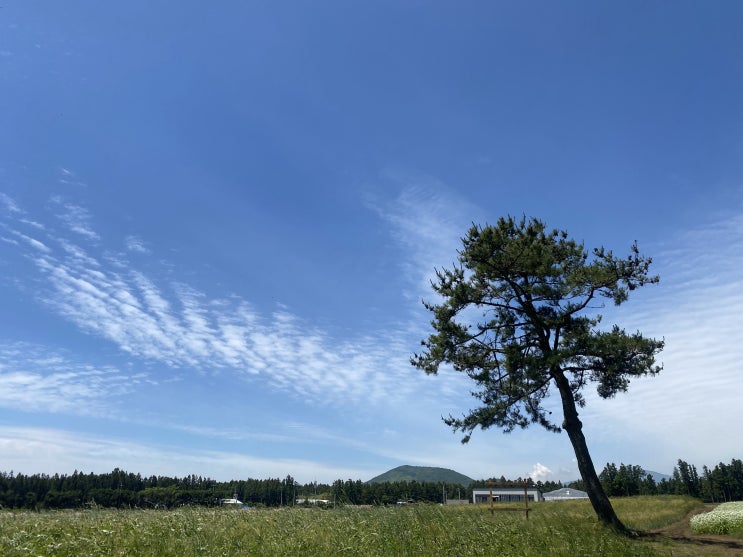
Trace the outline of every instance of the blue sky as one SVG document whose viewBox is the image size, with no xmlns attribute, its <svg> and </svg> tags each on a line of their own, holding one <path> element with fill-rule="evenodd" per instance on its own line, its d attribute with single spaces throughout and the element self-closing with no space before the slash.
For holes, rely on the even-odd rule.
<svg viewBox="0 0 743 557">
<path fill-rule="evenodd" d="M 429 282 L 435 267 L 452 265 L 461 237 L 472 222 L 485 224 L 507 214 L 536 216 L 591 246 L 603 245 L 622 254 L 636 240 L 662 278 L 619 308 L 605 308 L 605 322 L 666 339 L 661 375 L 632 382 L 629 392 L 607 402 L 591 394 L 581 415 L 595 464 L 625 462 L 668 473 L 679 457 L 700 467 L 741 457 L 743 281 L 743 5 L 737 2 L 299 2 L 129 2 L 6 0 L 0 14 L 0 469 L 32 473 L 108 472 L 115 467 L 144 474 L 202 475 L 220 479 L 294 476 L 300 482 L 367 479 L 401 464 L 449 467 L 475 478 L 498 476 L 569 480 L 579 477 L 568 438 L 535 428 L 504 435 L 496 430 L 477 432 L 467 446 L 440 421 L 441 415 L 463 413 L 474 404 L 467 381 L 450 371 L 429 378 L 407 362 L 430 327 L 421 299 L 432 299 Z"/>
</svg>

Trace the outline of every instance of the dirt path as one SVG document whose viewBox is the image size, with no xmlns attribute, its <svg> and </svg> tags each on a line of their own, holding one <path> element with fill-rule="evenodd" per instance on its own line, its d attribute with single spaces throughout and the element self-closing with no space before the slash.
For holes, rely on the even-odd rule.
<svg viewBox="0 0 743 557">
<path fill-rule="evenodd" d="M 706 556 L 710 557 L 732 555 L 743 555 L 743 539 L 720 535 L 698 534 L 692 532 L 689 523 L 690 519 L 695 515 L 712 510 L 717 505 L 707 505 L 707 507 L 692 512 L 683 519 L 659 529 L 650 530 L 645 534 L 655 542 L 671 542 L 667 545 L 671 550 L 671 556 Z"/>
</svg>

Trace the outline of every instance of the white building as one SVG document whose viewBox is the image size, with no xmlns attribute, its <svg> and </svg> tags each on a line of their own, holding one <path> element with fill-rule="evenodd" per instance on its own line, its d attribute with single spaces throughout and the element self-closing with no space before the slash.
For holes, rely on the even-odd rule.
<svg viewBox="0 0 743 557">
<path fill-rule="evenodd" d="M 522 487 L 491 487 L 474 488 L 472 492 L 472 503 L 490 503 L 492 493 L 493 502 L 524 502 L 525 489 Z M 538 488 L 534 487 L 526 487 L 526 496 L 530 502 L 544 501 L 542 494 Z"/>
<path fill-rule="evenodd" d="M 563 488 L 550 492 L 544 494 L 544 501 L 562 501 L 569 500 L 588 499 L 588 494 L 584 491 L 572 488 Z"/>
<path fill-rule="evenodd" d="M 225 506 L 239 506 L 241 507 L 245 504 L 237 498 L 237 494 L 233 494 L 233 498 L 225 499 L 221 499 L 221 504 Z"/>
</svg>

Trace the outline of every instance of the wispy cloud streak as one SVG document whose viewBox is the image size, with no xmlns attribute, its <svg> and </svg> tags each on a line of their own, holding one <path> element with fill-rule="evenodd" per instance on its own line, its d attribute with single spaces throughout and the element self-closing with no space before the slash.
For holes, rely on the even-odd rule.
<svg viewBox="0 0 743 557">
<path fill-rule="evenodd" d="M 388 225 L 393 239 L 403 256 L 399 259 L 409 286 L 408 295 L 415 300 L 432 297 L 431 286 L 435 268 L 450 267 L 456 261 L 457 251 L 461 246 L 461 239 L 478 210 L 459 197 L 451 194 L 443 184 L 430 178 L 417 178 L 395 177 L 394 181 L 400 184 L 400 193 L 394 201 L 369 204 Z"/>
<path fill-rule="evenodd" d="M 27 343 L 0 344 L 0 406 L 30 412 L 64 413 L 81 415 L 108 416 L 112 414 L 116 402 L 148 380 L 145 373 L 129 374 L 111 366 L 98 367 L 75 361 L 66 356 L 54 353 L 45 348 Z"/>
<path fill-rule="evenodd" d="M 88 240 L 98 240 L 99 236 L 92 228 L 90 222 L 90 216 L 88 210 L 84 207 L 68 202 L 63 201 L 61 197 L 56 197 L 51 200 L 59 206 L 60 212 L 56 215 L 62 223 L 71 231 L 82 236 Z"/>
<path fill-rule="evenodd" d="M 20 208 L 17 204 L 11 197 L 4 193 L 0 192 L 0 202 L 7 212 L 12 213 L 19 213 L 21 212 Z"/>
<path fill-rule="evenodd" d="M 141 254 L 149 254 L 150 252 L 145 243 L 140 237 L 134 236 L 127 236 L 125 239 L 125 246 L 128 251 Z"/>
<path fill-rule="evenodd" d="M 739 340 L 743 325 L 743 254 L 743 215 L 738 214 L 700 227 L 673 239 L 672 247 L 660 250 L 655 258 L 655 270 L 661 275 L 661 282 L 650 291 L 638 293 L 638 300 L 631 300 L 616 313 L 617 322 L 631 329 L 637 328 L 647 335 L 665 339 L 665 348 L 659 357 L 665 367 L 658 376 L 634 381 L 627 394 L 605 403 L 598 400 L 589 402 L 587 414 L 601 421 L 603 429 L 615 438 L 628 433 L 639 440 L 649 436 L 657 443 L 667 445 L 672 455 L 705 464 L 712 454 L 722 460 L 733 457 L 743 438 L 739 430 L 730 426 L 738 421 L 738 411 L 741 401 L 739 385 L 743 367 L 743 346 Z"/>
<path fill-rule="evenodd" d="M 279 390 L 291 392 L 309 402 L 334 400 L 342 404 L 353 404 L 363 400 L 370 403 L 399 400 L 419 389 L 416 372 L 408 364 L 411 340 L 404 328 L 375 335 L 338 339 L 281 307 L 270 314 L 260 314 L 242 297 L 211 298 L 187 284 L 172 282 L 163 285 L 156 277 L 130 266 L 123 268 L 96 254 L 100 236 L 88 227 L 88 211 L 57 198 L 55 206 L 76 207 L 65 222 L 69 230 L 91 243 L 86 245 L 65 234 L 56 234 L 24 224 L 20 218 L 12 223 L 11 232 L 25 244 L 24 255 L 34 264 L 44 285 L 38 295 L 42 303 L 86 333 L 107 339 L 128 354 L 152 362 L 161 362 L 175 370 L 204 373 L 228 369 L 249 379 L 264 381 Z"/>
</svg>

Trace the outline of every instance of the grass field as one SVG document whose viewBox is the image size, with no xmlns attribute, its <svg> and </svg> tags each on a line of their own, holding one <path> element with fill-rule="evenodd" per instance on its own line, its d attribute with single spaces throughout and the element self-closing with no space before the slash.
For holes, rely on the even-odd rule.
<svg viewBox="0 0 743 557">
<path fill-rule="evenodd" d="M 394 507 L 318 509 L 287 508 L 239 511 L 222 509 L 188 508 L 166 511 L 144 510 L 103 510 L 0 513 L 0 554 L 7 557 L 48 555 L 73 557 L 150 555 L 179 557 L 249 555 L 286 556 L 342 555 L 365 556 L 438 556 L 457 555 L 539 556 L 543 555 L 568 556 L 686 555 L 673 540 L 643 537 L 636 539 L 623 538 L 598 525 L 589 504 L 582 502 L 538 503 L 527 521 L 521 512 L 496 512 L 493 516 L 485 507 L 472 505 L 453 507 L 433 505 L 415 505 L 399 508 Z M 620 517 L 632 529 L 647 530 L 678 521 L 703 504 L 694 499 L 679 497 L 637 497 L 617 500 L 613 503 Z"/>
</svg>

